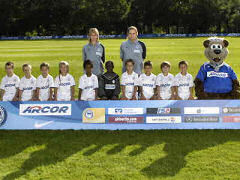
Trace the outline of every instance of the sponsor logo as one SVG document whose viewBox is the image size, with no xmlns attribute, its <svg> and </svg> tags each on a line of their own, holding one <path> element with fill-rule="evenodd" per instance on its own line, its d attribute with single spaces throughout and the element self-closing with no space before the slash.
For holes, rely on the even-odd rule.
<svg viewBox="0 0 240 180">
<path fill-rule="evenodd" d="M 181 109 L 179 108 L 147 108 L 146 111 L 147 114 L 179 114 L 181 113 Z"/>
<path fill-rule="evenodd" d="M 171 84 L 161 84 L 160 87 L 167 87 L 171 86 Z"/>
<path fill-rule="evenodd" d="M 207 72 L 207 77 L 213 77 L 226 78 L 228 77 L 228 73 L 220 72 L 211 71 Z"/>
<path fill-rule="evenodd" d="M 188 87 L 189 85 L 189 83 L 182 83 L 184 84 L 179 84 L 179 87 Z"/>
<path fill-rule="evenodd" d="M 83 89 L 93 89 L 95 87 L 93 86 L 87 86 Z"/>
<path fill-rule="evenodd" d="M 19 115 L 29 116 L 33 116 L 50 115 L 58 115 L 56 116 L 63 115 L 71 115 L 71 104 L 20 104 L 19 113 Z"/>
<path fill-rule="evenodd" d="M 158 108 L 157 114 L 170 114 L 170 110 L 172 109 L 168 108 Z"/>
<path fill-rule="evenodd" d="M 143 113 L 143 108 L 108 108 L 108 114 L 115 115 L 132 115 L 143 114 L 144 112 Z"/>
<path fill-rule="evenodd" d="M 157 116 L 153 117 L 147 117 L 146 119 L 146 123 L 181 123 L 181 116 Z"/>
<path fill-rule="evenodd" d="M 65 82 L 67 83 L 60 83 L 59 86 L 70 86 L 72 84 L 69 82 Z M 70 82 L 70 79 L 69 80 Z"/>
<path fill-rule="evenodd" d="M 126 83 L 125 86 L 134 86 L 134 83 Z"/>
<path fill-rule="evenodd" d="M 14 84 L 7 84 L 5 85 L 6 89 L 8 87 L 14 87 L 16 85 Z"/>
<path fill-rule="evenodd" d="M 155 85 L 151 84 L 147 84 L 145 83 L 141 86 L 149 87 L 153 87 Z"/>
<path fill-rule="evenodd" d="M 219 107 L 184 107 L 184 114 L 219 114 L 220 112 L 220 111 Z"/>
<path fill-rule="evenodd" d="M 28 90 L 32 90 L 34 88 L 32 87 L 27 87 L 22 89 L 24 90 L 22 91 Z"/>
<path fill-rule="evenodd" d="M 223 113 L 226 114 L 231 114 L 232 112 L 232 114 L 236 113 L 240 113 L 240 107 L 224 107 L 223 109 Z"/>
<path fill-rule="evenodd" d="M 115 89 L 115 84 L 105 84 L 105 89 Z"/>
<path fill-rule="evenodd" d="M 109 123 L 144 123 L 144 117 L 109 117 L 108 119 Z"/>
<path fill-rule="evenodd" d="M 43 86 L 39 89 L 48 89 L 49 87 L 49 85 L 45 85 L 47 86 Z"/>
<path fill-rule="evenodd" d="M 7 113 L 4 107 L 2 106 L 0 106 L 0 128 L 3 124 L 4 126 L 5 121 L 6 123 L 7 117 Z"/>
<path fill-rule="evenodd" d="M 40 123 L 36 122 L 34 125 L 35 128 L 39 129 L 50 124 L 54 122 L 55 121 L 48 121 L 46 122 Z"/>
<path fill-rule="evenodd" d="M 105 123 L 105 108 L 88 108 L 84 110 L 82 114 L 82 119 L 83 123 Z"/>
<path fill-rule="evenodd" d="M 188 123 L 197 122 L 219 122 L 219 117 L 217 116 L 191 116 L 187 117 L 184 117 L 184 122 Z"/>
<path fill-rule="evenodd" d="M 228 123 L 239 123 L 240 121 L 240 116 L 224 116 L 223 118 L 223 122 Z"/>
</svg>

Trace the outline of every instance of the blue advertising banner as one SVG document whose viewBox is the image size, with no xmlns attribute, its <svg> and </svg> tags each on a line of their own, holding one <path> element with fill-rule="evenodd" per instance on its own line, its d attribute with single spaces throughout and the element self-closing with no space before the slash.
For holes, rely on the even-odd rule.
<svg viewBox="0 0 240 180">
<path fill-rule="evenodd" d="M 214 36 L 233 37 L 239 37 L 240 35 L 240 33 L 220 33 L 210 34 L 206 34 L 202 33 L 204 34 L 141 34 L 137 37 L 142 38 L 181 38 L 188 37 L 186 38 L 193 37 L 210 37 Z M 0 37 L 0 40 L 40 40 L 59 39 L 86 39 L 88 38 L 87 35 L 69 35 L 65 36 L 36 36 L 30 37 L 26 36 L 18 37 Z M 100 38 L 103 39 L 119 39 L 117 38 L 125 39 L 126 37 L 126 35 L 100 35 Z"/>
<path fill-rule="evenodd" d="M 48 102 L 0 102 L 0 129 L 24 130 L 27 129 L 50 129 L 54 130 L 61 129 L 106 129 L 110 130 L 125 129 L 240 129 L 240 100 L 193 100 L 183 101 L 169 100 L 167 101 L 163 100 L 161 101 L 79 101 L 57 102 L 56 101 Z"/>
</svg>

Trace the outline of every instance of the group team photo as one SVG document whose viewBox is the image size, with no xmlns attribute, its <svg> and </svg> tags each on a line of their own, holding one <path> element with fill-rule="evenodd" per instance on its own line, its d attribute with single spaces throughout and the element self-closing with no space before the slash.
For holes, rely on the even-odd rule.
<svg viewBox="0 0 240 180">
<path fill-rule="evenodd" d="M 144 43 L 138 39 L 138 31 L 136 27 L 132 26 L 127 29 L 127 40 L 122 43 L 120 47 L 120 58 L 122 62 L 122 73 L 121 75 L 114 72 L 114 63 L 110 60 L 106 60 L 105 55 L 105 48 L 99 39 L 99 31 L 95 28 L 90 28 L 88 33 L 89 41 L 82 49 L 82 66 L 84 73 L 77 81 L 69 72 L 70 67 L 68 62 L 64 61 L 59 62 L 59 75 L 54 78 L 49 74 L 50 66 L 47 62 L 40 63 L 40 74 L 37 78 L 32 75 L 32 69 L 31 64 L 22 64 L 22 70 L 25 76 L 20 79 L 14 72 L 14 62 L 6 62 L 5 66 L 6 76 L 2 77 L 0 98 L 4 101 L 68 101 L 81 100 L 85 101 L 100 100 L 183 100 L 206 99 L 240 99 L 239 88 L 239 84 L 237 76 L 231 67 L 223 61 L 228 55 L 228 46 L 229 42 L 223 38 L 214 37 L 210 38 L 202 43 L 205 48 L 205 56 L 210 60 L 201 66 L 196 78 L 188 73 L 188 63 L 185 59 L 178 62 L 179 73 L 175 75 L 171 74 L 171 65 L 168 61 L 164 61 L 159 64 L 153 64 L 159 67 L 159 74 L 152 74 L 153 63 L 146 59 L 147 48 Z M 78 98 L 75 100 L 75 86 L 78 85 Z"/>
<path fill-rule="evenodd" d="M 0 0 L 0 180 L 240 180 L 240 175 L 240 57 L 240 0 L 88 0 Z"/>
</svg>

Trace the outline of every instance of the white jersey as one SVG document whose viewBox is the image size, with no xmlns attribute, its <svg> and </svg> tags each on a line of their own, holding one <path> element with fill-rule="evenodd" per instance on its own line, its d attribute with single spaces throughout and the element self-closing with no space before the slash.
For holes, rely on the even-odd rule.
<svg viewBox="0 0 240 180">
<path fill-rule="evenodd" d="M 16 94 L 17 90 L 19 87 L 20 79 L 17 75 L 13 74 L 11 77 L 7 76 L 7 75 L 3 77 L 1 83 L 1 87 L 0 87 L 3 91 L 4 89 L 3 101 L 12 101 L 14 97 Z"/>
<path fill-rule="evenodd" d="M 154 90 L 156 86 L 155 83 L 156 79 L 156 75 L 152 74 L 152 73 L 148 76 L 144 73 L 140 75 L 139 80 L 139 86 L 142 86 L 143 95 L 144 95 L 146 99 L 148 99 L 152 98 L 152 97 L 154 94 Z"/>
<path fill-rule="evenodd" d="M 21 78 L 20 83 L 19 89 L 23 91 L 22 96 L 22 101 L 28 101 L 32 99 L 34 94 L 34 90 L 36 90 L 36 78 L 33 76 L 31 76 L 28 80 L 25 76 Z"/>
<path fill-rule="evenodd" d="M 192 75 L 188 73 L 185 76 L 180 73 L 179 73 L 175 76 L 174 85 L 175 86 L 179 87 L 178 88 L 178 96 L 183 100 L 187 100 L 189 98 L 190 94 L 190 88 L 194 86 L 193 79 Z"/>
<path fill-rule="evenodd" d="M 71 99 L 71 87 L 74 86 L 75 86 L 75 81 L 72 75 L 68 74 L 65 76 L 60 75 L 55 78 L 55 81 L 54 86 L 58 89 L 57 92 L 57 100 L 60 101 L 70 101 Z"/>
<path fill-rule="evenodd" d="M 170 99 L 172 94 L 171 88 L 172 88 L 174 81 L 174 77 L 173 75 L 169 73 L 167 76 L 163 75 L 163 73 L 161 73 L 157 76 L 156 81 L 156 86 L 159 86 L 160 88 L 160 92 L 157 92 L 161 94 L 160 95 L 161 99 L 166 100 Z"/>
<path fill-rule="evenodd" d="M 98 87 L 98 80 L 97 76 L 93 74 L 89 77 L 85 74 L 84 75 L 80 77 L 79 82 L 79 89 L 82 89 L 81 100 L 88 101 L 89 101 L 95 100 L 96 95 L 95 93 L 95 89 L 99 88 Z"/>
<path fill-rule="evenodd" d="M 51 75 L 47 75 L 47 76 L 45 79 L 41 74 L 37 79 L 36 87 L 39 88 L 39 97 L 40 101 L 47 101 L 49 99 L 50 95 L 50 88 L 53 88 L 54 86 L 54 81 L 52 76 Z"/>
<path fill-rule="evenodd" d="M 134 90 L 134 87 L 137 86 L 138 86 L 138 74 L 134 72 L 131 73 L 133 74 L 127 74 L 129 73 L 125 72 L 122 74 L 121 81 L 121 85 L 124 86 L 125 86 L 125 95 L 128 99 L 132 99 L 133 94 Z"/>
</svg>

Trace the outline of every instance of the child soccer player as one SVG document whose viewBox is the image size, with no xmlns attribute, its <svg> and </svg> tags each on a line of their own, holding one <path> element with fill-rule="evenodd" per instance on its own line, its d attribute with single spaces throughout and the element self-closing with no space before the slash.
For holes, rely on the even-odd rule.
<svg viewBox="0 0 240 180">
<path fill-rule="evenodd" d="M 80 77 L 79 82 L 79 94 L 78 99 L 80 100 L 89 101 L 96 100 L 97 98 L 98 80 L 97 76 L 92 73 L 93 65 L 91 61 L 90 60 L 86 60 L 83 65 L 84 67 L 85 73 L 84 75 Z"/>
<path fill-rule="evenodd" d="M 20 80 L 18 76 L 14 74 L 14 63 L 12 62 L 7 62 L 5 65 L 6 76 L 5 76 L 2 78 L 1 87 L 0 86 L 1 91 L 0 96 L 1 100 L 6 101 L 17 101 L 18 99 L 19 88 L 19 84 Z"/>
<path fill-rule="evenodd" d="M 39 101 L 51 101 L 53 96 L 54 81 L 52 76 L 50 75 L 49 74 L 49 64 L 47 63 L 42 63 L 40 66 L 40 70 L 42 74 L 37 78 L 37 83 L 36 88 L 37 86 L 36 93 L 36 99 Z"/>
<path fill-rule="evenodd" d="M 138 74 L 133 71 L 134 67 L 134 61 L 131 59 L 130 59 L 125 62 L 126 72 L 125 71 L 122 75 L 121 83 L 122 91 L 122 95 L 121 100 L 135 100 L 138 98 L 136 98 L 138 82 Z"/>
<path fill-rule="evenodd" d="M 156 82 L 156 74 L 155 76 L 152 72 L 152 65 L 151 61 L 146 61 L 144 64 L 144 73 L 140 75 L 139 79 L 140 95 L 141 96 L 140 100 L 151 100 L 155 99 L 156 89 L 155 80 Z"/>
<path fill-rule="evenodd" d="M 119 77 L 114 71 L 113 73 L 114 65 L 112 61 L 107 61 L 105 65 L 105 68 L 108 70 L 104 74 L 99 77 L 99 85 L 98 96 L 103 100 L 116 100 L 119 98 L 120 90 L 120 82 Z"/>
<path fill-rule="evenodd" d="M 174 77 L 173 75 L 169 73 L 171 65 L 169 62 L 165 61 L 166 62 L 162 62 L 160 66 L 161 68 L 162 73 L 159 74 L 156 79 L 157 95 L 157 99 L 160 100 L 165 100 L 174 99 L 174 89 L 173 87 Z"/>
<path fill-rule="evenodd" d="M 20 81 L 19 92 L 19 100 L 22 101 L 31 101 L 35 100 L 36 86 L 36 78 L 31 74 L 32 70 L 32 69 L 31 65 L 27 64 L 24 64 L 22 67 L 22 69 L 24 73 L 24 77 L 22 77 Z"/>
<path fill-rule="evenodd" d="M 186 61 L 182 61 L 178 63 L 180 64 L 179 65 L 180 73 L 178 73 L 175 77 L 174 83 L 175 89 L 175 93 L 177 101 L 178 100 L 189 100 L 194 99 L 193 96 L 193 85 L 194 87 L 193 79 L 192 75 L 187 72 L 188 67 L 188 63 Z"/>
<path fill-rule="evenodd" d="M 73 102 L 74 98 L 75 90 L 74 91 L 75 82 L 73 76 L 69 74 L 69 66 L 68 62 L 64 61 L 61 61 L 59 64 L 59 75 L 55 78 L 54 99 L 57 101 L 68 101 L 72 100 Z"/>
</svg>

